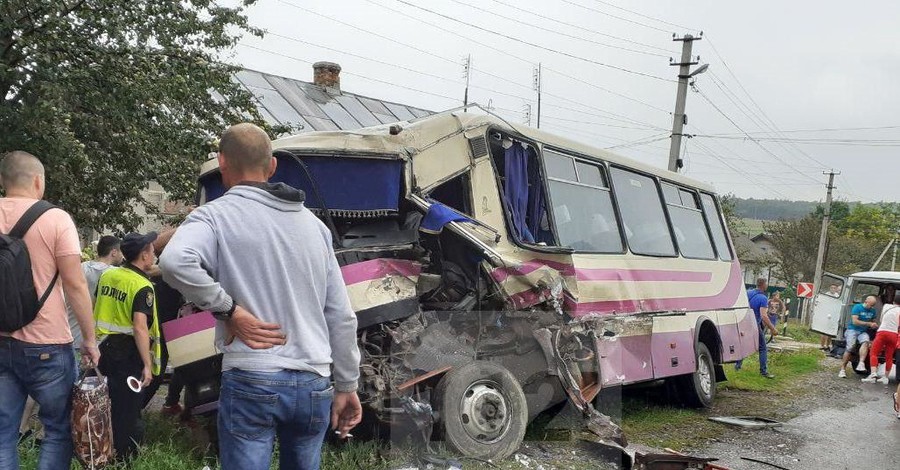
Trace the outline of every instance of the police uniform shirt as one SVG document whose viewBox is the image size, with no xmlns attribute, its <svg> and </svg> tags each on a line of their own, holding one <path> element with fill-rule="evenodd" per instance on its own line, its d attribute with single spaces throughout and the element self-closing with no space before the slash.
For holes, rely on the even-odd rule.
<svg viewBox="0 0 900 470">
<path fill-rule="evenodd" d="M 138 292 L 135 296 L 132 305 L 132 324 L 134 321 L 134 313 L 142 313 L 146 314 L 148 327 L 152 325 L 153 321 L 153 307 L 155 300 L 153 288 L 148 286 L 141 289 Z M 147 276 L 144 272 L 130 264 L 126 264 L 124 267 L 138 273 L 147 279 Z"/>
</svg>

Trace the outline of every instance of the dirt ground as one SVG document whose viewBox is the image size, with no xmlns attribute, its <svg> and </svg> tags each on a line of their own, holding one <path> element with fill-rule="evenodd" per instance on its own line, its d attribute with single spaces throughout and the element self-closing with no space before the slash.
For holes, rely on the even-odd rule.
<svg viewBox="0 0 900 470">
<path fill-rule="evenodd" d="M 702 416 L 739 416 L 754 415 L 774 419 L 783 423 L 782 427 L 760 430 L 751 430 L 715 424 L 708 428 L 705 421 L 693 421 L 696 429 L 689 425 L 664 428 L 654 438 L 679 440 L 685 435 L 694 435 L 690 445 L 676 450 L 692 456 L 718 458 L 717 464 L 732 469 L 748 470 L 782 468 L 797 470 L 868 468 L 896 468 L 898 455 L 892 450 L 900 440 L 900 421 L 892 410 L 891 395 L 897 385 L 863 384 L 855 373 L 843 380 L 836 377 L 840 361 L 833 358 L 822 358 L 823 370 L 807 375 L 788 393 L 779 393 L 777 397 L 768 400 L 765 393 L 734 390 L 722 391 L 711 409 L 702 412 Z M 499 468 L 510 469 L 526 468 L 543 470 L 600 468 L 592 451 L 576 444 L 577 438 L 570 440 L 526 442 L 514 458 L 496 464 Z M 655 392 L 638 390 L 624 393 L 623 400 L 648 400 L 648 406 L 661 399 Z M 632 439 L 628 448 L 629 453 L 640 452 L 645 453 L 666 452 L 660 448 Z M 779 467 L 747 461 L 745 457 L 772 463 Z M 486 465 L 475 463 L 462 468 L 492 468 Z M 866 433 L 862 441 L 859 432 L 864 428 Z"/>
<path fill-rule="evenodd" d="M 898 456 L 896 445 L 900 440 L 900 421 L 892 408 L 892 392 L 897 389 L 895 382 L 888 385 L 860 383 L 860 376 L 853 374 L 846 379 L 837 378 L 836 373 L 839 367 L 839 360 L 828 357 L 826 370 L 809 376 L 804 380 L 807 391 L 784 403 L 778 413 L 794 417 L 785 421 L 782 427 L 769 430 L 755 431 L 735 430 L 719 438 L 710 440 L 706 446 L 696 449 L 695 454 L 719 458 L 718 464 L 731 468 L 752 470 L 777 468 L 741 459 L 747 457 L 772 463 L 791 470 L 843 469 L 858 468 L 878 469 L 897 468 Z"/>
</svg>

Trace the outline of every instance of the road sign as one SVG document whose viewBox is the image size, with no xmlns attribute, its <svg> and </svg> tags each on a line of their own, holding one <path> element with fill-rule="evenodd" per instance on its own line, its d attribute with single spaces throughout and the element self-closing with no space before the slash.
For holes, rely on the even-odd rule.
<svg viewBox="0 0 900 470">
<path fill-rule="evenodd" d="M 802 283 L 798 283 L 797 290 L 797 297 L 813 298 L 813 283 L 806 283 L 800 282 Z"/>
</svg>

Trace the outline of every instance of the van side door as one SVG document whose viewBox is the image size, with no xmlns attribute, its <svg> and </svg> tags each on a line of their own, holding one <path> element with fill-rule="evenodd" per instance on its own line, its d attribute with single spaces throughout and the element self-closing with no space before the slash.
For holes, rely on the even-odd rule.
<svg viewBox="0 0 900 470">
<path fill-rule="evenodd" d="M 817 292 L 814 298 L 812 309 L 812 315 L 811 330 L 830 336 L 838 336 L 845 299 L 849 296 L 849 290 L 846 278 L 826 273 L 823 276 L 821 285 L 817 287 Z"/>
</svg>

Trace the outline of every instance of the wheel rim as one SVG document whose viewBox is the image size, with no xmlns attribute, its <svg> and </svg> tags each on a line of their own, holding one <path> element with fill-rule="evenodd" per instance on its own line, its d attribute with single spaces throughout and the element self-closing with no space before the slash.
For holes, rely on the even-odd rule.
<svg viewBox="0 0 900 470">
<path fill-rule="evenodd" d="M 698 373 L 700 387 L 703 393 L 707 397 L 711 395 L 712 385 L 712 377 L 711 370 L 705 356 L 699 356 Z"/>
<path fill-rule="evenodd" d="M 510 418 L 509 400 L 497 383 L 487 380 L 481 380 L 474 383 L 467 388 L 460 402 L 460 421 L 465 432 L 472 438 L 480 442 L 488 444 L 496 442 L 503 438 L 509 428 Z"/>
</svg>

